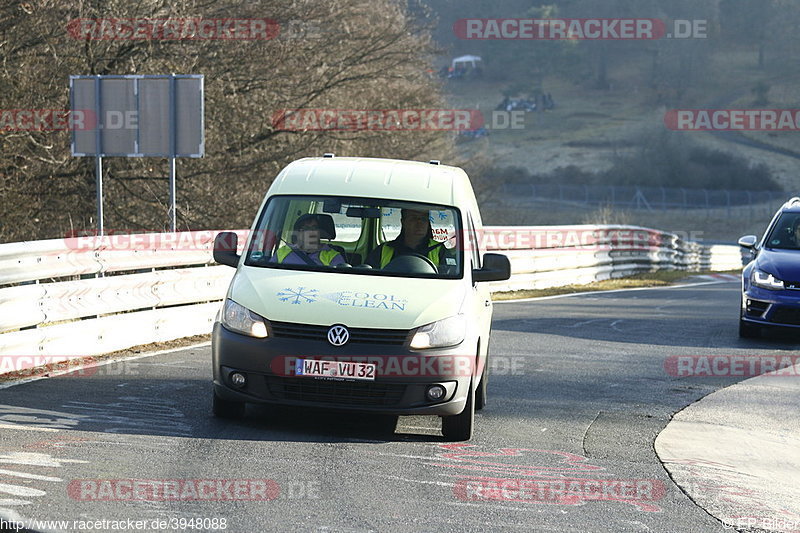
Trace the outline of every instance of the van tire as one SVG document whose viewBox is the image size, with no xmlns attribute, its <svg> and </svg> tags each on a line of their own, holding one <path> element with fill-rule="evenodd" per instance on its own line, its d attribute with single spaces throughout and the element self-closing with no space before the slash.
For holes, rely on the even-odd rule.
<svg viewBox="0 0 800 533">
<path fill-rule="evenodd" d="M 466 405 L 461 413 L 456 415 L 442 417 L 442 433 L 445 439 L 449 441 L 463 441 L 470 440 L 473 434 L 475 407 L 475 392 L 470 382 Z"/>
<path fill-rule="evenodd" d="M 215 390 L 213 394 L 212 411 L 214 416 L 218 418 L 229 419 L 240 419 L 245 415 L 246 403 L 242 402 L 225 400 L 217 395 Z"/>
<path fill-rule="evenodd" d="M 475 411 L 482 410 L 486 406 L 488 398 L 488 374 L 487 370 L 488 364 L 488 360 L 487 360 L 483 369 L 480 381 L 475 394 Z"/>
</svg>

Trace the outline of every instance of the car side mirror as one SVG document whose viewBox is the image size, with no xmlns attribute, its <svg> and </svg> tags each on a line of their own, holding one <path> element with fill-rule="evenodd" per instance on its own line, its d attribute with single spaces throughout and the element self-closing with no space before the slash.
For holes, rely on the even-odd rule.
<svg viewBox="0 0 800 533">
<path fill-rule="evenodd" d="M 221 232 L 215 236 L 213 251 L 213 258 L 217 263 L 234 267 L 238 266 L 240 255 L 236 253 L 238 245 L 238 237 L 236 233 L 232 232 Z"/>
<path fill-rule="evenodd" d="M 501 281 L 509 279 L 511 275 L 510 262 L 506 255 L 493 253 L 486 253 L 483 257 L 483 267 L 480 269 L 472 269 L 473 281 L 477 282 L 496 281 Z"/>
<path fill-rule="evenodd" d="M 752 249 L 755 247 L 758 238 L 754 235 L 747 235 L 742 237 L 738 241 L 738 245 L 743 248 Z"/>
</svg>

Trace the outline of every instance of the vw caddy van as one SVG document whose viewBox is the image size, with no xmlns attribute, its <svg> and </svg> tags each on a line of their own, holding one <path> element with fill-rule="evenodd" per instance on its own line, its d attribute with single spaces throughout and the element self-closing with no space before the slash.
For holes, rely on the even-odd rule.
<svg viewBox="0 0 800 533">
<path fill-rule="evenodd" d="M 488 281 L 509 279 L 510 265 L 507 256 L 481 252 L 482 221 L 469 177 L 459 168 L 431 163 L 381 159 L 325 157 L 296 160 L 280 172 L 269 189 L 239 256 L 236 233 L 220 232 L 214 243 L 215 261 L 237 268 L 213 329 L 213 412 L 217 417 L 242 417 L 247 403 L 267 403 L 397 415 L 432 415 L 442 417 L 442 434 L 449 440 L 468 440 L 473 434 L 474 412 L 487 403 L 487 362 L 492 313 Z M 406 237 L 412 215 L 424 234 L 416 251 L 392 246 Z"/>
</svg>

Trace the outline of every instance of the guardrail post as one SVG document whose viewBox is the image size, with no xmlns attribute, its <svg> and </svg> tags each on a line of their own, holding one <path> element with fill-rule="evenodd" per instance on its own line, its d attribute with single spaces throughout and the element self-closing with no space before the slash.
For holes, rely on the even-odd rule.
<svg viewBox="0 0 800 533">
<path fill-rule="evenodd" d="M 727 207 L 726 211 L 727 213 L 727 217 L 730 218 L 731 214 L 731 201 L 730 192 L 729 190 L 725 190 L 727 203 Z"/>
</svg>

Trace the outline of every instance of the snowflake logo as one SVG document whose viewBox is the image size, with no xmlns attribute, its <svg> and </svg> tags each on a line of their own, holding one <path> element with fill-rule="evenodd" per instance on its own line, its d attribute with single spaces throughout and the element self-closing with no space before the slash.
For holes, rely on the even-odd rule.
<svg viewBox="0 0 800 533">
<path fill-rule="evenodd" d="M 311 303 L 315 302 L 318 296 L 318 289 L 310 289 L 303 287 L 299 287 L 296 289 L 287 288 L 277 293 L 277 295 L 282 302 L 290 302 L 293 304 L 298 305 L 302 303 Z"/>
</svg>

